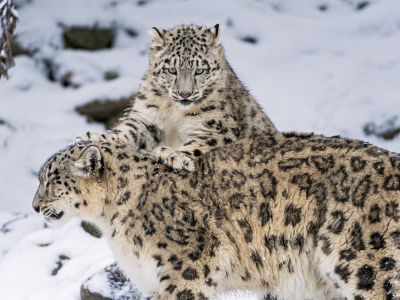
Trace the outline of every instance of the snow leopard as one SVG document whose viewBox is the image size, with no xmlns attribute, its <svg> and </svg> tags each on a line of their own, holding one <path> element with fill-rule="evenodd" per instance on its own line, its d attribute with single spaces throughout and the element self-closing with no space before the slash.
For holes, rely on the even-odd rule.
<svg viewBox="0 0 400 300">
<path fill-rule="evenodd" d="M 143 154 L 133 147 L 114 143 L 84 142 L 69 146 L 49 159 L 40 170 L 40 185 L 33 201 L 34 210 L 41 213 L 50 224 L 61 224 L 71 217 L 77 216 L 97 225 L 108 239 L 120 267 L 138 288 L 157 299 L 196 300 L 213 299 L 218 293 L 238 289 L 251 289 L 266 299 L 344 299 L 351 300 L 400 299 L 400 207 L 400 156 L 358 140 L 289 132 L 242 139 L 229 145 L 213 149 L 195 160 L 195 171 L 182 170 L 178 172 L 157 161 L 153 155 Z"/>
<path fill-rule="evenodd" d="M 132 145 L 139 149 L 153 151 L 161 161 L 176 169 L 186 168 L 193 171 L 194 165 L 193 159 L 200 156 L 216 147 L 229 144 L 245 137 L 276 132 L 275 127 L 256 101 L 239 80 L 225 57 L 219 36 L 221 31 L 219 25 L 209 28 L 192 25 L 182 25 L 167 30 L 151 29 L 152 40 L 149 67 L 136 94 L 131 99 L 132 107 L 124 119 L 105 135 L 89 133 L 77 139 L 99 141 L 104 140 Z"/>
</svg>

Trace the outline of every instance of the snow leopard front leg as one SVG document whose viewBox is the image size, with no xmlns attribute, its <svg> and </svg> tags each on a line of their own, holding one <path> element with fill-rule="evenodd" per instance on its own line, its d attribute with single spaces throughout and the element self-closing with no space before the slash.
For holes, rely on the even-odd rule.
<svg viewBox="0 0 400 300">
<path fill-rule="evenodd" d="M 154 154 L 159 161 L 177 170 L 184 169 L 191 171 L 195 171 L 195 165 L 194 160 L 199 157 L 208 152 L 214 148 L 223 146 L 231 143 L 237 141 L 240 134 L 238 127 L 231 127 L 229 130 L 226 126 L 221 126 L 221 121 L 219 125 L 217 122 L 216 128 L 208 128 L 193 132 L 189 134 L 184 139 L 184 145 L 179 150 L 175 150 L 169 147 L 162 146 L 154 149 Z"/>
<path fill-rule="evenodd" d="M 115 127 L 105 134 L 87 132 L 86 134 L 76 139 L 75 142 L 87 141 L 100 142 L 108 142 L 126 145 L 131 145 L 140 150 L 146 150 L 151 151 L 160 144 L 163 135 L 161 130 L 156 126 L 152 124 L 148 124 L 145 122 L 131 115 L 123 120 Z"/>
</svg>

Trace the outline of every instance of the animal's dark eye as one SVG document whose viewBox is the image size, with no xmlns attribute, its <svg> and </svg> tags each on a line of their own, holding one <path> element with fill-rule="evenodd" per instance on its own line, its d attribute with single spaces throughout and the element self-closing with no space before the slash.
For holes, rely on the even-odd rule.
<svg viewBox="0 0 400 300">
<path fill-rule="evenodd" d="M 172 74 L 176 74 L 177 72 L 175 68 L 169 68 L 168 71 Z"/>
<path fill-rule="evenodd" d="M 199 75 L 203 73 L 205 71 L 202 69 L 196 69 L 195 72 L 196 75 Z"/>
</svg>

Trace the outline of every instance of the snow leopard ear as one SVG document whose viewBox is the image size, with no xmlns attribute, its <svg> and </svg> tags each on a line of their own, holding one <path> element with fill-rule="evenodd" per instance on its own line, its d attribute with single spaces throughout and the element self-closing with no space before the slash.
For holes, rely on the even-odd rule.
<svg viewBox="0 0 400 300">
<path fill-rule="evenodd" d="M 152 37 L 152 48 L 161 47 L 163 47 L 165 44 L 165 42 L 163 34 L 163 30 L 161 30 L 161 31 L 154 27 L 153 27 L 150 32 L 150 34 Z"/>
<path fill-rule="evenodd" d="M 74 164 L 72 167 L 72 173 L 77 176 L 82 177 L 88 177 L 92 175 L 100 175 L 104 167 L 103 159 L 102 155 L 98 147 L 92 145 L 86 148 L 83 152 L 78 160 Z"/>
<path fill-rule="evenodd" d="M 209 44 L 212 45 L 216 45 L 220 44 L 219 38 L 221 30 L 221 28 L 219 24 L 216 24 L 215 26 L 207 30 L 210 34 L 211 35 L 211 39 Z"/>
</svg>

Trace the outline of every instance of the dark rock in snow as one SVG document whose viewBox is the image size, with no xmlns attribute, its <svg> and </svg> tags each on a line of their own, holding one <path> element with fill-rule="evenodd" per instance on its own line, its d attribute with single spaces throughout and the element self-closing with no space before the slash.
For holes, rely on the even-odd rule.
<svg viewBox="0 0 400 300">
<path fill-rule="evenodd" d="M 118 122 L 119 118 L 123 117 L 124 111 L 130 107 L 130 100 L 123 98 L 124 99 L 117 100 L 97 101 L 99 100 L 94 101 L 82 106 L 77 107 L 76 111 L 82 115 L 87 116 L 88 122 L 96 121 L 104 123 L 107 129 L 110 129 Z"/>
<path fill-rule="evenodd" d="M 257 43 L 257 39 L 254 37 L 249 36 L 242 38 L 243 41 L 248 43 L 255 44 Z"/>
<path fill-rule="evenodd" d="M 108 80 L 112 80 L 115 79 L 119 77 L 119 75 L 117 71 L 107 71 L 104 75 L 104 79 L 110 81 Z"/>
<path fill-rule="evenodd" d="M 11 48 L 12 54 L 15 57 L 21 55 L 26 55 L 30 57 L 32 57 L 37 51 L 38 50 L 34 50 L 23 47 L 18 41 L 18 37 L 16 37 L 12 44 Z"/>
<path fill-rule="evenodd" d="M 138 36 L 138 32 L 135 30 L 131 28 L 126 28 L 125 31 L 130 37 L 136 37 Z"/>
<path fill-rule="evenodd" d="M 59 271 L 62 267 L 64 263 L 64 261 L 69 260 L 70 258 L 64 255 L 60 255 L 59 258 L 59 260 L 55 263 L 57 263 L 57 267 L 53 269 L 52 274 L 54 276 L 56 276 L 57 275 Z"/>
<path fill-rule="evenodd" d="M 119 270 L 118 266 L 114 263 L 98 273 L 94 275 L 84 282 L 84 283 L 81 287 L 81 296 L 82 300 L 138 300 L 142 298 L 141 294 L 139 293 L 133 285 Z"/>
<path fill-rule="evenodd" d="M 380 125 L 376 125 L 374 122 L 370 122 L 365 125 L 363 129 L 366 134 L 369 135 L 374 135 L 382 138 L 386 140 L 391 140 L 395 138 L 399 133 L 400 135 L 400 122 L 398 122 L 398 117 L 396 116 L 387 121 Z"/>
<path fill-rule="evenodd" d="M 111 48 L 113 43 L 114 37 L 114 29 L 105 29 L 94 27 L 95 28 L 79 27 L 73 27 L 65 29 L 64 34 L 64 42 L 65 48 L 81 49 L 88 50 L 98 50 L 102 49 Z"/>
</svg>

